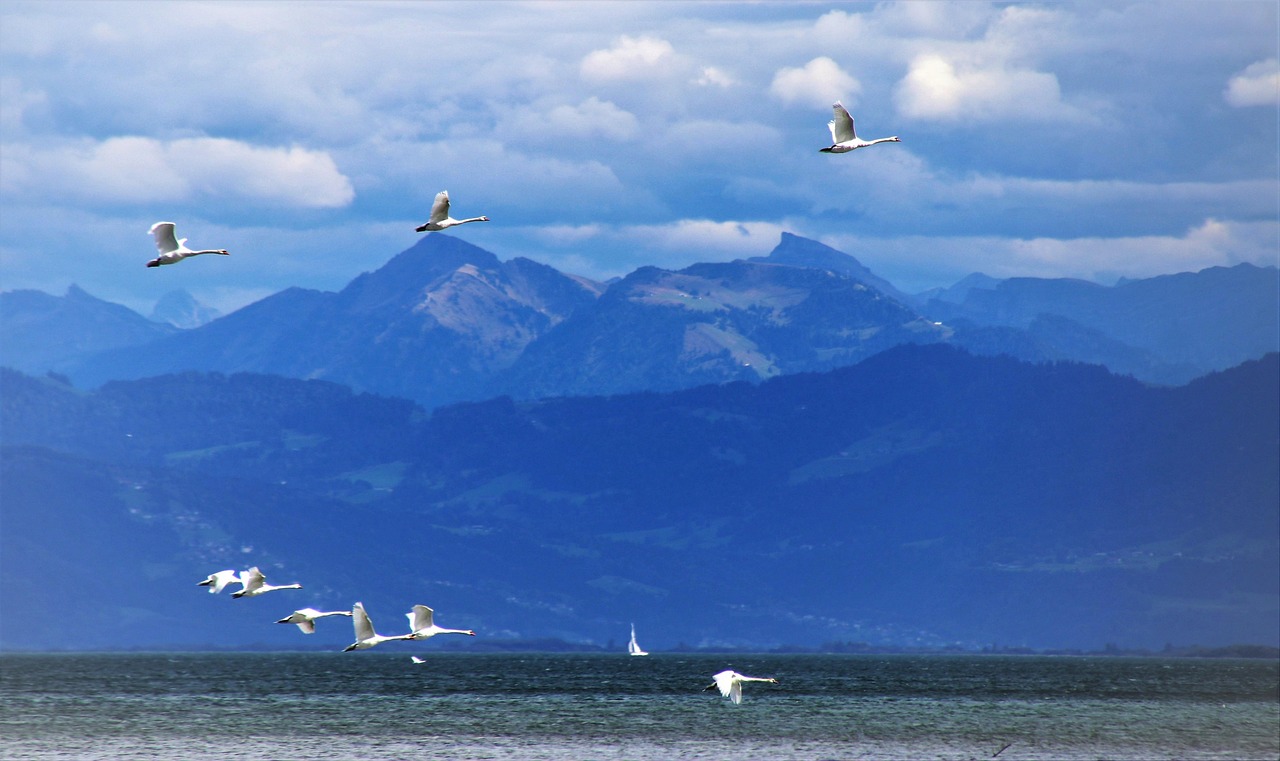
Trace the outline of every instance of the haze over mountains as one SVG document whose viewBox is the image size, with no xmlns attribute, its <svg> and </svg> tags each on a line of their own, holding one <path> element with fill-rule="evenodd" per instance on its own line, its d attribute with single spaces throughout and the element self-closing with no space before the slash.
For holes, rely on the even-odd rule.
<svg viewBox="0 0 1280 761">
<path fill-rule="evenodd" d="M 62 298 L 22 291 L 0 294 L 3 363 L 22 371 L 0 370 L 0 609 L 0 647 L 337 646 L 350 642 L 350 626 L 321 627 L 313 639 L 270 622 L 305 604 L 328 610 L 362 600 L 390 634 L 412 603 L 432 604 L 445 626 L 476 629 L 483 639 L 552 637 L 620 646 L 634 620 L 647 648 L 860 642 L 892 646 L 1150 647 L 1280 642 L 1280 362 L 1276 350 L 1276 269 L 1244 265 L 1119 284 L 971 278 L 948 290 L 908 297 L 836 250 L 788 234 L 769 258 L 665 270 L 645 267 L 606 286 L 523 259 L 505 261 L 453 237 L 434 234 L 336 293 L 290 289 L 196 328 L 179 331 L 74 289 Z M 208 572 L 259 564 L 274 583 L 302 581 L 304 591 L 233 602 L 194 587 Z M 67 609 L 84 611 L 80 626 L 67 627 Z M 27 592 L 36 568 L 42 593 Z"/>
<path fill-rule="evenodd" d="M 763 379 L 786 373 L 824 370 L 852 363 L 898 343 L 949 342 L 979 354 L 1012 356 L 1034 361 L 1067 359 L 1096 363 L 1150 382 L 1174 384 L 1260 356 L 1280 343 L 1277 319 L 1278 270 L 1244 265 L 1103 286 L 1082 281 L 968 278 L 953 289 L 910 297 L 871 273 L 850 255 L 787 233 L 768 258 L 692 266 L 676 272 L 646 266 L 607 286 L 520 258 L 501 262 L 493 254 L 453 237 L 434 233 L 337 293 L 288 289 L 190 331 L 159 330 L 142 318 L 97 340 L 82 290 L 66 298 L 79 312 L 50 298 L 0 293 L 7 339 L 0 346 L 0 363 L 31 372 L 62 371 L 82 386 L 189 370 L 243 371 L 332 380 L 363 390 L 414 399 L 428 407 L 504 394 L 519 398 L 686 388 L 703 383 Z M 66 323 L 67 312 L 78 314 L 87 327 Z"/>
</svg>

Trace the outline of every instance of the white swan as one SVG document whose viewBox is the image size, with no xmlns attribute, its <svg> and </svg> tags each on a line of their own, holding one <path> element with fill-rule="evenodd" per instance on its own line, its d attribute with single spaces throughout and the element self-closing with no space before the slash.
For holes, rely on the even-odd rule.
<svg viewBox="0 0 1280 761">
<path fill-rule="evenodd" d="M 901 142 L 900 138 L 895 136 L 868 141 L 857 138 L 853 118 L 838 100 L 833 106 L 834 118 L 828 124 L 832 137 L 833 143 L 830 147 L 822 148 L 819 152 L 842 153 L 884 142 Z"/>
<path fill-rule="evenodd" d="M 168 264 L 172 264 L 188 257 L 205 254 L 230 255 L 226 249 L 208 250 L 193 250 L 186 247 L 187 238 L 175 239 L 175 224 L 171 222 L 157 222 L 151 226 L 149 233 L 153 235 L 159 255 L 154 259 L 147 262 L 146 267 L 155 267 Z"/>
<path fill-rule="evenodd" d="M 255 597 L 273 591 L 289 589 L 302 589 L 301 585 L 296 583 L 285 585 L 272 585 L 266 584 L 264 575 L 256 566 L 241 574 L 243 589 L 232 594 L 232 598 Z"/>
<path fill-rule="evenodd" d="M 417 232 L 440 231 L 455 226 L 472 222 L 486 222 L 491 220 L 486 216 L 475 217 L 460 220 L 451 218 L 449 214 L 450 201 L 448 191 L 444 190 L 437 194 L 434 200 L 429 219 L 426 223 L 415 228 Z"/>
<path fill-rule="evenodd" d="M 471 630 L 449 629 L 436 626 L 433 622 L 433 611 L 430 607 L 423 605 L 415 605 L 407 615 L 411 626 L 411 638 L 418 640 L 425 640 L 438 634 L 453 633 L 464 634 L 475 637 L 475 632 Z"/>
<path fill-rule="evenodd" d="M 765 678 L 745 676 L 731 670 L 725 670 L 713 676 L 714 682 L 706 687 L 705 690 L 710 690 L 717 687 L 722 695 L 729 698 L 735 704 L 740 704 L 742 700 L 741 686 L 743 682 L 760 682 L 777 683 L 776 678 Z"/>
<path fill-rule="evenodd" d="M 279 620 L 275 623 L 284 624 L 296 624 L 304 634 L 313 634 L 315 630 L 315 619 L 332 616 L 353 616 L 351 611 L 339 611 L 323 612 L 309 607 L 294 611 L 290 616 Z"/>
<path fill-rule="evenodd" d="M 386 636 L 377 634 L 373 627 L 372 623 L 361 602 L 356 602 L 352 611 L 356 641 L 344 649 L 345 652 L 373 647 L 383 642 L 399 640 L 413 640 L 412 634 L 392 636 Z"/>
<path fill-rule="evenodd" d="M 240 574 L 233 570 L 224 570 L 209 575 L 204 581 L 198 582 L 198 586 L 210 586 L 209 593 L 214 594 L 220 593 L 225 587 L 232 583 L 239 583 L 243 585 L 243 581 Z"/>
</svg>

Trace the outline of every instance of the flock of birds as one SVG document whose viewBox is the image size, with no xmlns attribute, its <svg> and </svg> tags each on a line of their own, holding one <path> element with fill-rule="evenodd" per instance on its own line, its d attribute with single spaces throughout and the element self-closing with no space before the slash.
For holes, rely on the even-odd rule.
<svg viewBox="0 0 1280 761">
<path fill-rule="evenodd" d="M 356 641 L 344 648 L 344 652 L 368 649 L 389 641 L 422 641 L 440 634 L 460 634 L 476 637 L 474 630 L 445 628 L 434 624 L 434 609 L 417 603 L 406 615 L 410 625 L 410 632 L 398 635 L 384 635 L 377 633 L 369 616 L 361 602 L 355 602 L 351 611 L 323 611 L 308 607 L 295 610 L 289 615 L 275 622 L 279 624 L 295 624 L 303 634 L 315 634 L 317 619 L 335 616 L 346 616 L 352 619 Z M 210 574 L 196 585 L 208 587 L 211 594 L 217 594 L 235 583 L 242 588 L 231 594 L 232 598 L 256 597 L 270 592 L 303 588 L 300 584 L 271 585 L 266 583 L 265 576 L 257 566 L 239 572 L 229 569 Z M 723 696 L 738 704 L 742 703 L 742 683 L 747 682 L 777 683 L 776 678 L 745 676 L 730 669 L 713 675 L 713 682 L 705 690 L 718 689 Z M 415 655 L 410 657 L 413 664 L 425 664 L 426 660 Z"/>
<path fill-rule="evenodd" d="M 230 255 L 226 249 L 192 250 L 186 246 L 186 238 L 176 239 L 175 222 L 162 221 L 153 224 L 148 233 L 153 235 L 159 255 L 146 263 L 147 268 L 176 263 L 190 257 L 205 254 Z M 832 145 L 820 149 L 820 152 L 839 154 L 881 143 L 902 142 L 898 136 L 866 140 L 857 137 L 854 120 L 839 100 L 833 104 L 834 117 L 827 125 L 832 137 Z M 467 223 L 490 221 L 487 215 L 456 220 L 450 216 L 450 199 L 447 189 L 436 194 L 427 223 L 415 227 L 416 232 L 436 232 Z"/>
<path fill-rule="evenodd" d="M 321 611 L 309 607 L 296 610 L 275 623 L 294 624 L 305 634 L 314 634 L 316 619 L 334 616 L 347 616 L 353 619 L 355 641 L 343 651 L 367 649 L 388 641 L 402 641 L 425 640 L 437 635 L 449 633 L 476 636 L 473 630 L 443 628 L 434 624 L 434 611 L 426 605 L 414 605 L 407 615 L 410 625 L 409 634 L 390 636 L 378 634 L 361 602 L 356 602 L 351 611 Z M 231 598 L 254 597 L 276 591 L 303 588 L 300 584 L 271 585 L 266 583 L 264 574 L 256 566 L 244 571 L 224 570 L 209 575 L 197 586 L 207 586 L 211 594 L 218 594 L 232 584 L 241 584 L 241 589 L 231 594 Z"/>
<path fill-rule="evenodd" d="M 314 634 L 317 619 L 336 616 L 351 617 L 356 640 L 344 652 L 371 648 L 384 642 L 424 640 L 439 634 L 461 634 L 476 636 L 473 630 L 441 628 L 434 623 L 434 611 L 426 605 L 414 605 L 406 615 L 410 624 L 410 632 L 400 635 L 378 634 L 362 603 L 356 601 L 350 611 L 322 611 L 309 607 L 296 610 L 275 623 L 297 625 L 304 634 Z M 301 584 L 269 585 L 258 567 L 243 571 L 225 570 L 211 574 L 197 585 L 209 587 L 210 593 L 218 594 L 234 583 L 242 587 L 232 594 L 232 598 L 255 597 L 275 591 L 301 588 Z M 158 253 L 157 257 L 147 262 L 147 268 L 173 264 L 190 257 L 207 254 L 230 255 L 226 249 L 194 250 L 186 246 L 187 238 L 177 239 L 175 222 L 161 221 L 151 226 L 149 233 L 153 236 Z M 834 117 L 828 124 L 833 144 L 819 150 L 826 153 L 844 153 L 880 143 L 901 142 L 897 136 L 868 140 L 857 137 L 853 118 L 838 100 L 833 106 Z M 456 219 L 450 216 L 450 199 L 447 189 L 436 194 L 427 223 L 415 227 L 416 232 L 436 232 L 467 223 L 490 221 L 487 216 Z M 716 689 L 735 704 L 741 703 L 743 682 L 778 683 L 773 677 L 751 677 L 728 669 L 715 675 L 706 690 Z M 415 664 L 426 663 L 420 656 L 410 656 Z"/>
</svg>

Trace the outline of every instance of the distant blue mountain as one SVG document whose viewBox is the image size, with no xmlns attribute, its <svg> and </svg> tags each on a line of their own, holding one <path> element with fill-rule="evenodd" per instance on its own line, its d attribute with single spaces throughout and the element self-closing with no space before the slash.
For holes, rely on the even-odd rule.
<svg viewBox="0 0 1280 761">
<path fill-rule="evenodd" d="M 288 289 L 197 328 L 176 332 L 115 306 L 120 315 L 102 316 L 104 301 L 87 311 L 83 294 L 43 298 L 43 307 L 8 310 L 0 352 L 0 363 L 35 373 L 57 369 L 83 387 L 185 371 L 254 372 L 338 382 L 360 390 L 414 399 L 428 407 L 507 394 L 515 398 L 689 388 L 704 383 L 760 380 L 787 373 L 824 371 L 905 343 L 947 342 L 975 353 L 1038 361 L 1085 361 L 1150 382 L 1176 385 L 1276 349 L 1280 343 L 1278 270 L 1245 265 L 1125 282 L 1112 287 L 1071 280 L 967 278 L 954 286 L 917 297 L 905 295 L 852 257 L 822 244 L 786 233 L 768 257 L 687 267 L 676 272 L 647 266 L 605 285 L 520 258 L 500 262 L 492 253 L 446 235 L 434 233 L 336 293 Z"/>
<path fill-rule="evenodd" d="M 782 374 L 829 369 L 851 363 L 898 344 L 942 341 L 948 333 L 879 290 L 835 270 L 786 265 L 760 260 L 696 265 L 674 272 L 646 266 L 612 284 L 601 298 L 585 306 L 527 348 L 515 364 L 497 378 L 494 390 L 520 398 L 573 394 L 606 394 L 645 390 L 674 390 L 699 384 L 740 380 L 757 381 Z M 788 236 L 781 247 L 796 248 Z"/>
<path fill-rule="evenodd" d="M 501 263 L 492 254 L 456 238 L 433 233 L 376 271 L 359 276 L 337 294 L 293 288 L 266 298 L 200 328 L 152 344 L 127 347 L 91 357 L 69 373 L 77 382 L 93 386 L 114 379 L 132 379 L 188 370 L 232 372 L 247 371 L 337 381 L 359 389 L 418 399 L 431 404 L 484 397 L 482 390 L 493 373 L 510 365 L 526 346 L 582 304 L 595 299 L 601 287 L 591 281 L 564 275 L 549 267 L 521 258 Z"/>
<path fill-rule="evenodd" d="M 895 347 L 848 367 L 669 392 L 517 402 L 507 397 L 427 411 L 408 401 L 358 393 L 332 383 L 247 374 L 185 373 L 79 391 L 56 380 L 0 371 L 0 647 L 316 646 L 339 649 L 351 640 L 349 626 L 322 627 L 313 638 L 271 623 L 297 606 L 332 607 L 363 600 L 387 632 L 400 631 L 410 604 L 429 603 L 446 625 L 477 629 L 481 636 L 621 642 L 635 620 L 649 648 L 862 642 L 893 646 L 1160 647 L 1174 645 L 1280 644 L 1280 357 L 1274 354 L 1175 388 L 1152 387 L 1093 366 L 975 357 L 945 345 Z M 259 564 L 274 581 L 301 581 L 304 591 L 235 602 L 194 586 L 211 571 Z M 66 626 L 68 609 L 78 611 L 79 626 Z"/>
<path fill-rule="evenodd" d="M 176 333 L 175 326 L 149 320 L 126 307 L 96 298 L 73 284 L 61 298 L 33 290 L 0 291 L 0 365 L 32 373 L 63 372 L 87 356 L 119 347 L 139 345 Z"/>
<path fill-rule="evenodd" d="M 198 327 L 222 315 L 218 310 L 199 302 L 188 291 L 178 290 L 166 293 L 155 304 L 150 315 L 152 321 L 168 323 L 182 329 L 188 329 Z"/>
<path fill-rule="evenodd" d="M 1280 347 L 1280 269 L 1241 264 L 1230 268 L 1214 267 L 1202 271 L 1126 281 L 1110 288 L 1081 280 L 1020 278 L 998 281 L 967 279 L 948 291 L 936 294 L 922 307 L 925 314 L 949 324 L 1009 328 L 1027 332 L 1041 358 L 1072 359 L 1099 363 L 1146 380 L 1178 384 L 1210 371 L 1227 368 Z"/>
</svg>

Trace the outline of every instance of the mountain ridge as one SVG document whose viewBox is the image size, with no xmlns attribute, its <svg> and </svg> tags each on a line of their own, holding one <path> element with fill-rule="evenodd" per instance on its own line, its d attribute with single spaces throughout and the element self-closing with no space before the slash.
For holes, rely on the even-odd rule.
<svg viewBox="0 0 1280 761">
<path fill-rule="evenodd" d="M 287 289 L 199 327 L 173 334 L 112 337 L 113 342 L 66 349 L 53 361 L 45 361 L 58 333 L 75 333 L 74 325 L 41 335 L 29 328 L 58 310 L 56 302 L 7 320 L 6 330 L 17 338 L 0 344 L 0 361 L 29 371 L 55 370 L 90 388 L 111 379 L 147 377 L 186 370 L 270 373 L 302 378 L 325 378 L 367 390 L 415 399 L 429 407 L 508 393 L 517 397 L 691 387 L 705 382 L 758 381 L 776 374 L 827 369 L 899 343 L 947 342 L 977 353 L 1006 354 L 1030 361 L 1075 360 L 1098 363 L 1149 382 L 1175 385 L 1274 350 L 1280 339 L 1280 270 L 1241 265 L 1103 286 L 1083 281 L 966 277 L 950 289 L 907 297 L 849 255 L 787 232 L 769 257 L 694 265 L 675 271 L 646 266 L 604 285 L 519 257 L 502 261 L 488 251 L 448 235 L 433 234 L 335 292 Z M 879 314 L 881 323 L 870 325 L 860 311 Z"/>
<path fill-rule="evenodd" d="M 29 625 L 19 632 L 0 619 L 0 646 L 13 647 L 40 636 L 87 646 L 107 641 L 147 642 L 147 621 L 187 620 L 201 637 L 288 647 L 295 640 L 249 613 L 230 615 L 193 583 L 213 570 L 254 562 L 275 578 L 303 581 L 307 604 L 344 605 L 357 598 L 382 610 L 421 601 L 450 611 L 450 621 L 493 637 L 548 637 L 599 643 L 636 617 L 655 646 L 739 647 L 853 641 L 889 646 L 981 647 L 995 641 L 1038 647 L 1160 647 L 1166 642 L 1212 646 L 1280 639 L 1280 477 L 1277 473 L 1280 358 L 1273 354 L 1177 387 L 1156 387 L 1077 363 L 1030 364 L 936 345 L 899 346 L 835 370 L 653 393 L 517 401 L 504 397 L 427 409 L 406 400 L 359 393 L 326 381 L 196 373 L 108 384 L 87 394 L 54 380 L 0 371 L 4 405 L 0 429 L 5 551 L 0 554 L 0 604 Z M 72 566 L 48 565 L 43 579 L 64 603 L 90 608 L 91 625 L 67 632 L 60 611 L 29 610 L 13 581 L 40 557 L 79 557 L 107 567 L 148 568 L 147 584 L 126 586 L 107 604 Z M 92 549 L 68 545 L 83 533 L 63 530 L 98 514 L 110 517 Z M 150 526 L 145 547 L 108 534 Z M 114 617 L 121 604 L 140 613 Z M 796 621 L 822 622 L 798 631 Z"/>
</svg>

